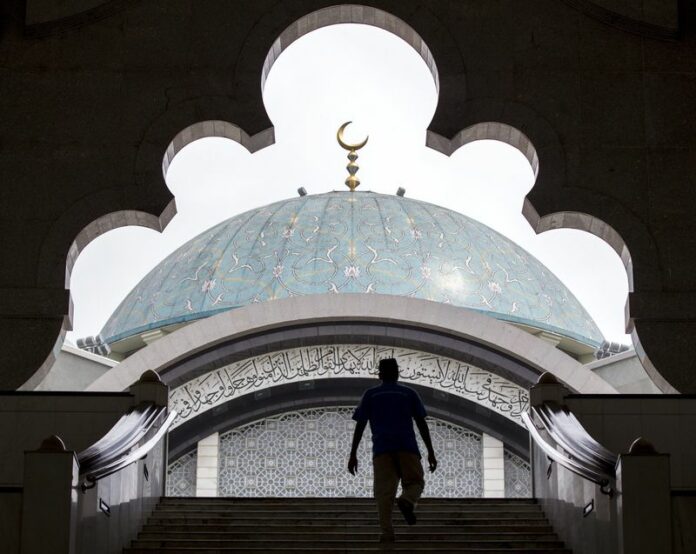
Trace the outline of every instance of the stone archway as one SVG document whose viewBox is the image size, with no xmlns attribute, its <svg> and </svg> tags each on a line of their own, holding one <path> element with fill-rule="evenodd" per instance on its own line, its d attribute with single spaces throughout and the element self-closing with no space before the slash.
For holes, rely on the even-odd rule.
<svg viewBox="0 0 696 554">
<path fill-rule="evenodd" d="M 87 390 L 124 390 L 147 369 L 158 371 L 170 386 L 187 381 L 219 366 L 220 354 L 216 349 L 226 348 L 227 361 L 242 359 L 252 354 L 272 351 L 294 346 L 302 339 L 304 345 L 333 343 L 340 336 L 338 342 L 351 343 L 357 333 L 364 333 L 373 343 L 408 347 L 409 331 L 427 333 L 417 342 L 425 347 L 439 336 L 439 347 L 459 351 L 463 359 L 476 359 L 484 370 L 494 366 L 497 372 L 523 386 L 529 386 L 538 374 L 549 371 L 573 390 L 586 393 L 616 393 L 615 389 L 578 362 L 552 345 L 511 325 L 467 309 L 419 299 L 374 294 L 368 295 L 322 295 L 294 297 L 250 305 L 218 314 L 183 327 L 140 350 L 95 381 Z M 308 329 L 309 336 L 303 336 L 302 329 Z M 273 341 L 267 338 L 274 333 Z"/>
</svg>

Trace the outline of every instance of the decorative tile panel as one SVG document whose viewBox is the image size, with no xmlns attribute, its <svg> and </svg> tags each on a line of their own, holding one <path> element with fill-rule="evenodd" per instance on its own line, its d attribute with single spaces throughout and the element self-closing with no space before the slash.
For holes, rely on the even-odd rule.
<svg viewBox="0 0 696 554">
<path fill-rule="evenodd" d="M 170 392 L 170 406 L 179 414 L 171 428 L 175 428 L 186 421 L 231 399 L 263 389 L 291 382 L 336 377 L 376 377 L 379 359 L 395 357 L 400 365 L 400 378 L 402 382 L 419 384 L 466 398 L 498 413 L 521 425 L 521 414 L 528 409 L 528 391 L 514 383 L 483 369 L 449 358 L 409 349 L 371 345 L 324 345 L 289 349 L 235 362 L 195 378 Z"/>
<path fill-rule="evenodd" d="M 318 408 L 287 413 L 258 421 L 234 429 L 220 436 L 219 496 L 264 497 L 372 497 L 371 433 L 367 427 L 359 451 L 359 468 L 357 476 L 351 476 L 346 468 L 355 423 L 351 419 L 353 408 Z M 428 418 L 433 443 L 439 463 L 437 471 L 432 474 L 426 472 L 425 497 L 481 497 L 483 492 L 481 436 L 464 428 L 433 418 Z M 416 433 L 422 454 L 427 451 Z"/>
<path fill-rule="evenodd" d="M 505 496 L 511 498 L 528 498 L 532 496 L 531 485 L 531 468 L 530 463 L 506 449 L 504 453 Z"/>
<path fill-rule="evenodd" d="M 167 496 L 196 496 L 196 479 L 197 453 L 195 449 L 191 452 L 183 455 L 168 466 L 167 474 L 166 493 Z"/>
<path fill-rule="evenodd" d="M 160 263 L 129 293 L 100 332 L 108 343 L 155 328 L 198 319 L 241 306 L 292 296 L 333 293 L 374 293 L 414 297 L 473 309 L 503 320 L 528 325 L 564 335 L 597 348 L 603 340 L 601 332 L 581 304 L 551 271 L 518 245 L 483 224 L 446 208 L 394 195 L 344 191 L 288 199 L 233 217 L 190 240 Z"/>
</svg>

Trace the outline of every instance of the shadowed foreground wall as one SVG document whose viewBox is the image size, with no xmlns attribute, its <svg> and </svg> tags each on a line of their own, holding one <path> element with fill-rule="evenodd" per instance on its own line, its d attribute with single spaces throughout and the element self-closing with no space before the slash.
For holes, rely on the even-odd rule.
<svg viewBox="0 0 696 554">
<path fill-rule="evenodd" d="M 366 22 L 418 33 L 427 46 L 437 67 L 440 87 L 438 107 L 429 130 L 431 143 L 445 150 L 458 143 L 457 134 L 481 122 L 501 122 L 524 133 L 538 153 L 539 175 L 523 212 L 538 232 L 559 226 L 585 229 L 609 240 L 633 273 L 628 312 L 637 332 L 639 355 L 649 357 L 648 372 L 684 392 L 696 390 L 690 348 L 696 328 L 696 133 L 692 132 L 696 110 L 696 47 L 694 2 L 670 0 L 616 2 L 579 0 L 509 0 L 444 2 L 407 0 L 368 2 L 366 7 L 334 8 L 292 26 L 301 17 L 332 5 L 320 0 L 212 2 L 120 0 L 75 0 L 59 3 L 11 0 L 3 4 L 0 43 L 0 250 L 0 332 L 9 337 L 0 360 L 0 385 L 6 389 L 39 382 L 48 366 L 42 367 L 69 322 L 70 305 L 65 278 L 81 249 L 101 232 L 132 223 L 160 230 L 176 212 L 162 174 L 163 156 L 174 136 L 190 125 L 207 120 L 228 121 L 237 131 L 237 139 L 253 150 L 273 141 L 272 126 L 263 108 L 260 85 L 264 62 L 277 36 L 298 36 L 308 23 Z M 400 19 L 387 19 L 372 6 Z"/>
</svg>

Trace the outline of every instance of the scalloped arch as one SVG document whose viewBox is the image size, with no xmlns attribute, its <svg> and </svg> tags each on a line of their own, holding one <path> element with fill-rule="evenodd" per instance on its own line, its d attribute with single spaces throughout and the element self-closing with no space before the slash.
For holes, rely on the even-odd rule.
<svg viewBox="0 0 696 554">
<path fill-rule="evenodd" d="M 521 152 L 529 162 L 535 176 L 535 185 L 562 187 L 566 183 L 566 156 L 556 131 L 548 121 L 527 105 L 517 102 L 479 99 L 464 101 L 461 108 L 465 116 L 466 125 L 450 138 L 428 129 L 426 139 L 426 146 L 450 156 L 461 147 L 474 141 L 490 139 L 506 143 Z"/>
<path fill-rule="evenodd" d="M 522 212 L 536 234 L 555 229 L 573 229 L 587 232 L 603 240 L 617 253 L 626 271 L 630 294 L 634 289 L 633 258 L 626 242 L 618 231 L 598 216 L 576 211 L 562 211 L 540 216 L 530 197 L 535 188 L 553 188 L 573 197 L 573 205 L 590 205 L 586 197 L 588 191 L 567 188 L 566 179 L 566 155 L 558 136 L 550 124 L 527 106 L 509 102 L 481 102 L 474 101 L 465 103 L 471 113 L 490 115 L 491 121 L 474 123 L 464 128 L 449 139 L 428 129 L 427 146 L 450 156 L 459 148 L 474 141 L 488 139 L 501 141 L 518 149 L 528 160 L 535 176 L 535 183 L 523 203 Z M 665 393 L 673 393 L 677 390 L 668 383 L 656 368 L 642 346 L 631 316 L 627 298 L 625 313 L 626 331 L 630 333 L 640 361 L 657 386 Z M 653 240 L 643 223 L 630 213 L 624 213 L 625 217 L 633 222 L 632 230 L 640 229 L 640 244 L 634 246 L 641 252 L 654 252 L 656 248 Z M 659 289 L 661 281 L 659 268 L 642 263 L 642 278 L 649 287 Z M 658 258 L 642 256 L 641 261 Z"/>
<path fill-rule="evenodd" d="M 570 229 L 584 231 L 601 239 L 605 242 L 617 253 L 623 264 L 628 278 L 629 292 L 633 290 L 633 272 L 632 259 L 627 245 L 619 233 L 611 226 L 599 218 L 588 214 L 570 211 L 558 212 L 540 218 L 529 199 L 525 198 L 523 209 L 523 214 L 537 234 L 556 229 Z"/>
<path fill-rule="evenodd" d="M 428 46 L 417 32 L 410 26 L 402 20 L 394 15 L 374 7 L 347 4 L 331 6 L 308 14 L 298 19 L 284 30 L 273 43 L 264 61 L 261 80 L 262 91 L 267 78 L 274 64 L 285 49 L 301 37 L 318 29 L 337 24 L 362 24 L 377 27 L 387 31 L 402 39 L 414 49 L 424 61 L 432 76 L 437 92 L 440 88 L 439 75 L 435 60 Z"/>
<path fill-rule="evenodd" d="M 634 290 L 633 261 L 628 246 L 619 232 L 600 218 L 589 214 L 570 211 L 558 212 L 541 217 L 537 213 L 529 199 L 525 198 L 523 209 L 523 214 L 537 234 L 556 229 L 572 229 L 584 231 L 598 237 L 609 245 L 619 256 L 624 266 L 628 280 L 629 297 Z M 656 386 L 665 394 L 672 394 L 678 392 L 660 373 L 650 359 L 642 345 L 630 311 L 629 301 L 627 297 L 625 311 L 625 320 L 626 332 L 630 333 L 636 353 L 642 365 Z M 659 272 L 655 272 L 653 279 L 659 279 Z"/>
<path fill-rule="evenodd" d="M 64 263 L 64 286 L 68 293 L 68 313 L 63 317 L 61 326 L 54 345 L 41 365 L 21 386 L 19 390 L 33 390 L 47 374 L 55 361 L 57 353 L 64 343 L 67 331 L 72 330 L 72 294 L 70 290 L 70 280 L 73 267 L 80 254 L 89 243 L 105 233 L 118 228 L 133 225 L 148 228 L 161 232 L 176 213 L 176 206 L 173 198 L 159 216 L 136 210 L 121 210 L 100 216 L 85 225 L 73 239 L 68 249 L 67 258 L 50 254 L 57 252 L 64 252 L 62 246 L 66 241 L 66 229 L 74 228 L 78 221 L 84 218 L 85 206 L 93 206 L 95 201 L 104 200 L 103 191 L 99 191 L 77 202 L 54 223 L 42 244 L 37 271 L 37 281 L 40 286 L 55 287 L 54 279 L 60 265 Z"/>
<path fill-rule="evenodd" d="M 480 140 L 496 140 L 512 146 L 521 152 L 528 161 L 536 178 L 539 172 L 539 156 L 533 143 L 525 134 L 518 129 L 505 123 L 493 121 L 475 124 L 462 130 L 451 139 L 447 139 L 430 130 L 427 130 L 426 145 L 446 155 L 450 156 L 462 146 Z"/>
<path fill-rule="evenodd" d="M 135 175 L 137 183 L 152 186 L 158 177 L 153 174 L 153 160 L 161 155 L 163 142 L 166 146 L 161 161 L 161 177 L 165 177 L 171 162 L 184 147 L 192 142 L 204 137 L 224 137 L 236 141 L 252 153 L 274 143 L 273 126 L 251 136 L 239 126 L 224 119 L 230 99 L 226 97 L 205 97 L 186 101 L 172 106 L 150 127 L 138 150 Z M 486 110 L 477 102 L 464 102 L 465 112 L 480 115 L 488 111 L 492 117 L 489 121 L 473 123 L 448 139 L 428 130 L 426 145 L 449 155 L 465 144 L 482 139 L 492 139 L 504 142 L 518 149 L 528 160 L 537 179 L 553 179 L 555 187 L 565 185 L 565 155 L 556 135 L 547 121 L 541 119 L 526 106 L 509 102 Z M 319 28 L 342 23 L 366 24 L 381 28 L 401 38 L 417 51 L 428 67 L 439 92 L 439 76 L 435 60 L 430 50 L 418 33 L 400 18 L 376 8 L 356 5 L 340 5 L 325 8 L 303 16 L 284 29 L 274 42 L 267 55 L 262 68 L 261 83 L 262 90 L 271 68 L 282 52 L 291 44 L 303 36 Z M 554 228 L 573 228 L 587 231 L 605 240 L 620 256 L 628 274 L 630 287 L 632 288 L 631 258 L 625 243 L 618 233 L 600 219 L 586 216 L 590 221 L 576 227 L 577 214 L 566 212 L 539 217 L 530 201 L 526 198 L 523 213 L 530 222 L 536 217 L 537 221 L 533 226 L 537 233 Z M 107 231 L 125 225 L 140 225 L 161 231 L 176 210 L 173 200 L 160 218 L 145 213 L 125 211 L 102 216 L 83 229 L 71 247 L 67 262 L 66 282 L 79 251 L 94 238 Z M 549 171 L 540 172 L 540 156 L 545 170 L 549 161 Z M 536 144 L 541 144 L 538 152 Z"/>
<path fill-rule="evenodd" d="M 216 120 L 208 120 L 192 124 L 177 133 L 170 143 L 165 152 L 162 162 L 162 172 L 165 179 L 172 161 L 181 150 L 189 144 L 203 138 L 215 137 L 226 138 L 234 141 L 246 148 L 249 152 L 253 153 L 274 143 L 274 131 L 272 127 L 253 136 L 249 136 L 245 131 L 235 124 L 226 121 Z"/>
<path fill-rule="evenodd" d="M 263 64 L 261 76 L 261 90 L 263 91 L 268 76 L 274 64 L 285 49 L 297 40 L 317 29 L 338 24 L 361 24 L 373 26 L 389 32 L 400 38 L 413 48 L 425 63 L 432 76 L 436 89 L 439 93 L 439 74 L 435 60 L 428 46 L 417 32 L 405 22 L 394 15 L 374 7 L 358 5 L 336 5 L 312 12 L 298 19 L 283 30 L 273 43 L 267 54 Z M 176 155 L 187 145 L 199 139 L 211 137 L 222 137 L 236 141 L 252 153 L 274 144 L 275 138 L 273 125 L 251 136 L 236 124 L 223 120 L 207 107 L 207 99 L 197 99 L 195 103 L 204 107 L 202 111 L 211 114 L 210 118 L 192 122 L 176 132 L 166 148 L 162 163 L 162 170 L 165 177 L 168 169 Z M 159 135 L 158 131 L 153 127 L 153 134 Z M 219 113 L 224 113 L 224 107 Z"/>
<path fill-rule="evenodd" d="M 159 216 L 144 211 L 129 209 L 120 210 L 101 215 L 89 221 L 89 213 L 101 205 L 119 205 L 124 203 L 113 189 L 98 191 L 83 198 L 68 209 L 53 224 L 42 244 L 37 271 L 37 283 L 42 286 L 55 286 L 55 274 L 64 263 L 64 287 L 69 290 L 71 273 L 77 259 L 86 246 L 98 237 L 109 231 L 122 227 L 132 225 L 148 228 L 161 232 L 176 214 L 176 204 L 172 197 Z M 69 244 L 67 256 L 51 254 L 56 252 L 65 253 L 64 244 Z M 82 228 L 76 235 L 66 236 L 72 233 L 71 229 Z M 89 222 L 85 224 L 85 216 Z"/>
</svg>

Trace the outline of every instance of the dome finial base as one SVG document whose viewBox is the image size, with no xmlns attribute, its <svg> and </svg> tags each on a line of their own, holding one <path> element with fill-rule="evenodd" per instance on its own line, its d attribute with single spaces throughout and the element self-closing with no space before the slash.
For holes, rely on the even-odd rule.
<svg viewBox="0 0 696 554">
<path fill-rule="evenodd" d="M 348 157 L 349 162 L 346 168 L 350 176 L 346 179 L 345 183 L 352 193 L 360 184 L 359 179 L 355 176 L 359 168 L 358 164 L 355 162 L 358 158 L 357 150 L 358 150 L 365 146 L 368 141 L 369 136 L 365 138 L 362 142 L 355 144 L 350 144 L 345 142 L 343 136 L 344 129 L 352 122 L 349 121 L 342 124 L 337 131 L 337 140 L 340 146 L 349 152 L 347 157 Z"/>
</svg>

